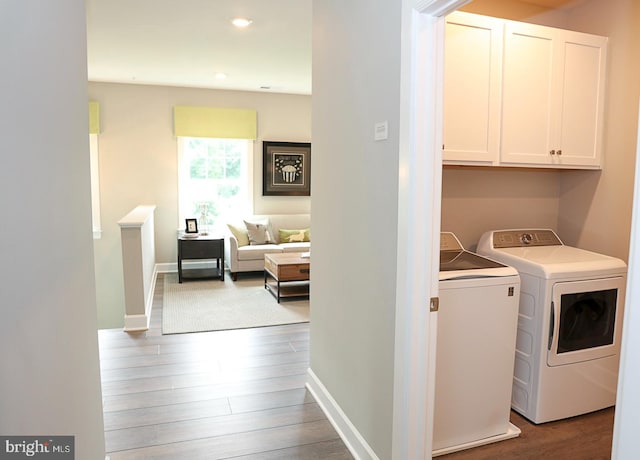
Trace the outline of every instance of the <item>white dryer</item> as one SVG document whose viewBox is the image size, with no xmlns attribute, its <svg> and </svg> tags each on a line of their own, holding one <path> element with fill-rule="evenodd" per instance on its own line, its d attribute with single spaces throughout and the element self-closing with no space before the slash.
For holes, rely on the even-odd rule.
<svg viewBox="0 0 640 460">
<path fill-rule="evenodd" d="M 536 424 L 570 417 L 610 407 L 615 405 L 627 267 L 620 259 L 564 245 L 556 233 L 548 229 L 492 230 L 482 235 L 477 246 L 478 253 L 516 268 L 521 277 L 521 288 L 516 353 L 511 407 Z"/>
<path fill-rule="evenodd" d="M 436 379 L 433 440 L 433 456 L 439 455 L 515 437 L 520 434 L 520 430 L 510 423 L 511 384 L 514 362 L 520 277 L 515 269 L 465 250 L 453 233 L 441 233 L 438 327 L 436 354 Z"/>
</svg>

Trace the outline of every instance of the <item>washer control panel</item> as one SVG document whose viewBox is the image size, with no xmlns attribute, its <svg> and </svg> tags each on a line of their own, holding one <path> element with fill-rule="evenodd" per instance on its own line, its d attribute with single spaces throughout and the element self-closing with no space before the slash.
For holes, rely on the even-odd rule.
<svg viewBox="0 0 640 460">
<path fill-rule="evenodd" d="M 544 246 L 563 245 L 556 233 L 550 229 L 523 229 L 521 230 L 511 230 L 495 231 L 493 234 L 493 248 L 499 248 L 538 246 Z"/>
</svg>

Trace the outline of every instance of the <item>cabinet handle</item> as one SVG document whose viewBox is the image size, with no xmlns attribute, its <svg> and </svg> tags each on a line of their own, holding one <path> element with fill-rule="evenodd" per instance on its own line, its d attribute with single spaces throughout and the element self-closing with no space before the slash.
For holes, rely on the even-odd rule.
<svg viewBox="0 0 640 460">
<path fill-rule="evenodd" d="M 558 150 L 557 153 L 557 155 L 562 155 L 562 150 Z"/>
<path fill-rule="evenodd" d="M 551 150 L 550 153 L 550 155 L 555 155 L 556 151 L 555 150 Z"/>
</svg>

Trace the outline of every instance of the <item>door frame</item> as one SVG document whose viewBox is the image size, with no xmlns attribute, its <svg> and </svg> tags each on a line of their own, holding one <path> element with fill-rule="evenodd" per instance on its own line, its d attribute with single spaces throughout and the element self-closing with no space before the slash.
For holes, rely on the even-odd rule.
<svg viewBox="0 0 640 460">
<path fill-rule="evenodd" d="M 632 218 L 626 292 L 617 394 L 612 447 L 612 459 L 634 458 L 640 450 L 640 438 L 637 434 L 637 413 L 640 408 L 640 392 L 636 390 L 640 385 L 640 369 L 637 365 L 640 354 L 640 315 L 638 309 L 640 305 L 640 270 L 639 266 L 640 256 L 640 105 L 639 103 L 638 118 L 638 136 L 636 148 L 636 156 Z"/>
<path fill-rule="evenodd" d="M 438 297 L 439 246 L 442 170 L 442 102 L 444 43 L 444 16 L 465 4 L 471 0 L 403 0 L 401 34 L 401 73 L 397 268 L 395 356 L 392 435 L 392 455 L 394 460 L 419 460 L 431 458 L 435 378 L 435 344 L 437 328 L 437 311 L 431 312 L 431 300 Z"/>
</svg>

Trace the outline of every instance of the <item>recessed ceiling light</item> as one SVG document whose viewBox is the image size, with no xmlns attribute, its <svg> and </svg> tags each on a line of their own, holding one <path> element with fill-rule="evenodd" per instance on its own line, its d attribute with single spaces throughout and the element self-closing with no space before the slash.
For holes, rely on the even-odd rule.
<svg viewBox="0 0 640 460">
<path fill-rule="evenodd" d="M 252 23 L 252 20 L 245 18 L 244 18 L 238 17 L 240 18 L 235 18 L 231 21 L 234 26 L 242 28 L 247 27 Z"/>
<path fill-rule="evenodd" d="M 215 74 L 215 78 L 221 80 L 226 79 L 228 75 L 222 72 L 218 72 L 216 73 Z"/>
<path fill-rule="evenodd" d="M 244 28 L 249 26 L 252 22 L 252 21 L 246 18 L 235 18 L 231 21 L 234 26 L 241 28 Z"/>
</svg>

